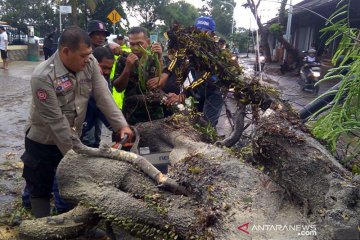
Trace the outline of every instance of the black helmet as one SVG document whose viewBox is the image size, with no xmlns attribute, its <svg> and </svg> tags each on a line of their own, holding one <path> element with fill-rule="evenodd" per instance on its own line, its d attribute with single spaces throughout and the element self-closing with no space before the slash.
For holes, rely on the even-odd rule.
<svg viewBox="0 0 360 240">
<path fill-rule="evenodd" d="M 107 31 L 105 25 L 102 21 L 96 20 L 92 20 L 88 22 L 87 31 L 89 35 L 90 35 L 95 32 L 105 32 L 106 37 L 110 35 L 110 32 Z"/>
</svg>

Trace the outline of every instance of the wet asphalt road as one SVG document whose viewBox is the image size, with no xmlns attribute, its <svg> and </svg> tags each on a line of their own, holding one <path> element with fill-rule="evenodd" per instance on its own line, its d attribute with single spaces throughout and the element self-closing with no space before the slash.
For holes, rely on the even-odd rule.
<svg viewBox="0 0 360 240">
<path fill-rule="evenodd" d="M 31 99 L 30 82 L 30 77 L 33 70 L 39 62 L 27 62 L 18 61 L 10 64 L 10 69 L 6 70 L 0 69 L 0 148 L 0 163 L 10 160 L 14 158 L 19 159 L 19 156 L 23 150 L 24 132 L 25 123 L 29 113 Z"/>
<path fill-rule="evenodd" d="M 0 226 L 7 223 L 8 216 L 14 212 L 12 211 L 18 207 L 18 200 L 25 182 L 21 179 L 22 168 L 22 163 L 20 157 L 23 152 L 24 146 L 24 126 L 29 113 L 31 99 L 30 82 L 30 77 L 33 70 L 39 62 L 18 61 L 10 63 L 9 70 L 0 69 Z"/>
</svg>

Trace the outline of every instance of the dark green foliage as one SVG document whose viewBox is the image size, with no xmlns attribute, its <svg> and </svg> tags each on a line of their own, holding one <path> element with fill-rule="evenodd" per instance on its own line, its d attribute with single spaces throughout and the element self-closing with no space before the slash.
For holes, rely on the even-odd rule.
<svg viewBox="0 0 360 240">
<path fill-rule="evenodd" d="M 215 75 L 222 80 L 215 83 L 217 86 L 225 92 L 230 88 L 234 88 L 235 96 L 239 102 L 246 105 L 249 104 L 253 104 L 262 108 L 265 109 L 269 107 L 271 103 L 269 95 L 271 93 L 256 81 L 249 81 L 244 79 L 242 75 L 242 69 L 237 62 L 231 59 L 232 55 L 229 51 L 220 49 L 216 42 L 207 34 L 202 32 L 194 27 L 184 28 L 180 26 L 176 26 L 168 32 L 169 42 L 168 47 L 175 50 L 179 53 L 183 53 L 181 57 L 177 57 L 179 63 L 174 71 L 176 73 L 178 81 L 182 84 L 189 68 L 189 63 L 192 63 L 193 65 L 199 72 L 204 73 L 209 72 L 208 78 L 204 81 L 211 81 L 210 77 Z"/>
<path fill-rule="evenodd" d="M 0 20 L 8 22 L 8 24 L 21 30 L 22 32 L 27 33 L 27 26 L 31 25 L 35 27 L 35 35 L 44 37 L 45 33 L 51 32 L 58 22 L 54 11 L 50 2 L 42 0 L 26 0 L 22 1 L 14 0 L 0 0 Z"/>
<path fill-rule="evenodd" d="M 331 70 L 322 81 L 326 81 L 330 79 L 341 78 L 341 84 L 339 89 L 336 93 L 333 106 L 325 106 L 328 111 L 319 118 L 315 123 L 313 132 L 318 138 L 326 140 L 330 147 L 334 152 L 339 146 L 339 138 L 344 137 L 352 139 L 356 139 L 353 144 L 349 144 L 352 150 L 349 157 L 358 155 L 360 151 L 360 136 L 359 138 L 360 125 L 360 48 L 359 29 L 351 28 L 348 24 L 348 9 L 346 4 L 337 10 L 328 20 L 328 26 L 322 30 L 324 33 L 331 32 L 334 34 L 328 39 L 327 44 L 330 44 L 335 38 L 342 37 L 337 50 L 333 57 L 333 64 L 340 66 Z"/>
</svg>

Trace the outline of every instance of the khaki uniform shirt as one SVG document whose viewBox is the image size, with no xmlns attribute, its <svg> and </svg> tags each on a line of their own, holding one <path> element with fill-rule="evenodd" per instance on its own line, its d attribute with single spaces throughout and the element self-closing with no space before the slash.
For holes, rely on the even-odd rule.
<svg viewBox="0 0 360 240">
<path fill-rule="evenodd" d="M 91 92 L 95 99 L 97 106 L 105 116 L 115 131 L 117 131 L 128 125 L 122 113 L 116 105 L 108 88 L 107 83 L 101 73 L 96 59 L 91 54 L 89 62 L 84 70 L 79 72 L 75 75 L 67 70 L 60 59 L 57 51 L 52 57 L 38 65 L 34 71 L 31 79 L 32 103 L 30 117 L 27 124 L 26 131 L 29 131 L 27 137 L 32 140 L 42 144 L 57 145 L 63 154 L 72 148 L 72 143 L 71 136 L 76 136 L 77 138 L 81 135 L 82 127 L 86 114 L 88 102 Z"/>
</svg>

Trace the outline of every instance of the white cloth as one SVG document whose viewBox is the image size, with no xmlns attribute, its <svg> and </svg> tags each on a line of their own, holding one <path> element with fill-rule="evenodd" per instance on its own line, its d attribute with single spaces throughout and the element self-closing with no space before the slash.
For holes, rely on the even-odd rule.
<svg viewBox="0 0 360 240">
<path fill-rule="evenodd" d="M 0 34 L 0 50 L 7 50 L 8 40 L 8 36 L 6 32 L 4 30 L 4 32 Z"/>
</svg>

